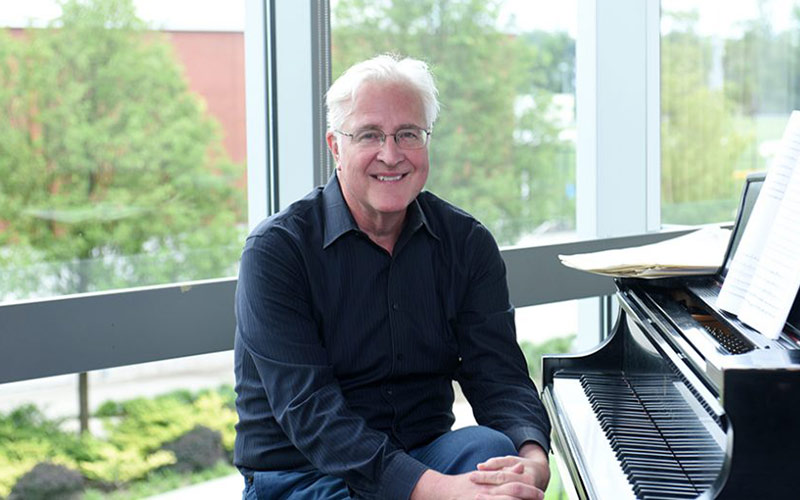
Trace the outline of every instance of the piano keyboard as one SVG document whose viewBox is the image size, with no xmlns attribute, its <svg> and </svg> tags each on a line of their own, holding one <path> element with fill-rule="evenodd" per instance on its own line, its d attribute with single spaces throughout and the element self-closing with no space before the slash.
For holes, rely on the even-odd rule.
<svg viewBox="0 0 800 500">
<path fill-rule="evenodd" d="M 559 439 L 565 440 L 559 449 L 571 449 L 570 454 L 576 460 L 587 498 L 604 500 L 608 498 L 649 500 L 695 498 L 708 489 L 720 473 L 725 452 L 726 438 L 718 421 L 677 376 L 668 374 L 628 376 L 623 372 L 604 372 L 594 373 L 559 372 L 553 379 L 551 393 L 555 405 L 561 409 L 558 419 L 567 433 Z"/>
<path fill-rule="evenodd" d="M 609 374 L 581 374 L 580 383 L 607 439 L 637 498 L 644 500 L 695 498 L 708 488 L 719 474 L 724 456 L 722 430 L 712 433 L 713 425 L 706 425 L 710 417 L 698 420 L 698 411 L 678 388 L 681 384 L 665 375 L 651 375 L 627 378 L 623 373 Z"/>
</svg>

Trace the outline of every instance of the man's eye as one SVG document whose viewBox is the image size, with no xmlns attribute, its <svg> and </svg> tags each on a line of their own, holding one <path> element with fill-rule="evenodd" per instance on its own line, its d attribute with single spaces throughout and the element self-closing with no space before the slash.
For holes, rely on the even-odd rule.
<svg viewBox="0 0 800 500">
<path fill-rule="evenodd" d="M 404 129 L 397 132 L 398 139 L 408 141 L 414 141 L 419 140 L 421 134 L 417 131 L 412 129 Z"/>
<path fill-rule="evenodd" d="M 371 142 L 380 140 L 380 136 L 377 132 L 371 131 L 367 131 L 359 133 L 356 137 L 357 142 Z"/>
</svg>

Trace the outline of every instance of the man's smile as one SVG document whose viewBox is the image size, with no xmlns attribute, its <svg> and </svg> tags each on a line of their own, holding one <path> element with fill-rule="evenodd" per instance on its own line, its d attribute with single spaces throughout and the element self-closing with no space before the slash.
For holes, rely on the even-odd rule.
<svg viewBox="0 0 800 500">
<path fill-rule="evenodd" d="M 383 175 L 374 175 L 373 177 L 380 181 L 385 182 L 393 182 L 398 181 L 405 177 L 408 174 L 398 174 L 396 175 L 391 176 Z"/>
</svg>

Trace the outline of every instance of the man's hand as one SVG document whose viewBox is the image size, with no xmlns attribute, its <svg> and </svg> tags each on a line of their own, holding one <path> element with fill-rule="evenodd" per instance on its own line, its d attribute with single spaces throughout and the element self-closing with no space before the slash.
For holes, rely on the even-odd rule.
<svg viewBox="0 0 800 500">
<path fill-rule="evenodd" d="M 537 443 L 526 443 L 521 448 L 518 456 L 509 456 L 492 458 L 478 465 L 478 471 L 471 473 L 471 480 L 479 484 L 503 484 L 523 482 L 534 486 L 544 492 L 550 479 L 549 461 L 546 453 Z"/>
<path fill-rule="evenodd" d="M 549 462 L 547 454 L 537 443 L 527 443 L 520 449 L 519 456 L 509 456 L 492 458 L 478 465 L 479 470 L 459 475 L 445 475 L 429 469 L 420 478 L 411 495 L 411 500 L 435 500 L 464 499 L 487 500 L 493 499 L 512 500 L 542 500 L 550 477 Z"/>
<path fill-rule="evenodd" d="M 483 484 L 475 481 L 472 476 L 483 472 L 478 471 L 457 475 L 445 475 L 428 469 L 420 478 L 411 495 L 411 500 L 459 500 L 468 499 L 483 500 L 494 499 L 517 500 L 542 500 L 544 496 L 543 491 L 530 484 L 530 479 L 520 472 L 525 468 L 521 466 L 512 471 L 502 473 L 509 482 Z"/>
</svg>

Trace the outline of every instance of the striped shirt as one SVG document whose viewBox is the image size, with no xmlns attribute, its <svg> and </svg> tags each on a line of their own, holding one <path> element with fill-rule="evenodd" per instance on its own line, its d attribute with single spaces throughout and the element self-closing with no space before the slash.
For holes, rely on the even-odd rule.
<svg viewBox="0 0 800 500">
<path fill-rule="evenodd" d="M 516 340 L 513 308 L 509 302 L 505 266 L 496 244 L 488 230 L 468 214 L 425 191 L 408 207 L 405 225 L 391 255 L 359 230 L 342 196 L 336 176 L 329 182 L 255 228 L 247 239 L 242 254 L 235 302 L 237 323 L 235 343 L 236 406 L 239 415 L 234 462 L 243 472 L 258 470 L 306 470 L 313 468 L 342 478 L 358 496 L 366 498 L 407 498 L 426 467 L 405 452 L 447 433 L 454 421 L 452 380 L 458 381 L 473 408 L 476 422 L 507 434 L 518 447 L 531 440 L 549 449 L 549 423 Z"/>
</svg>

